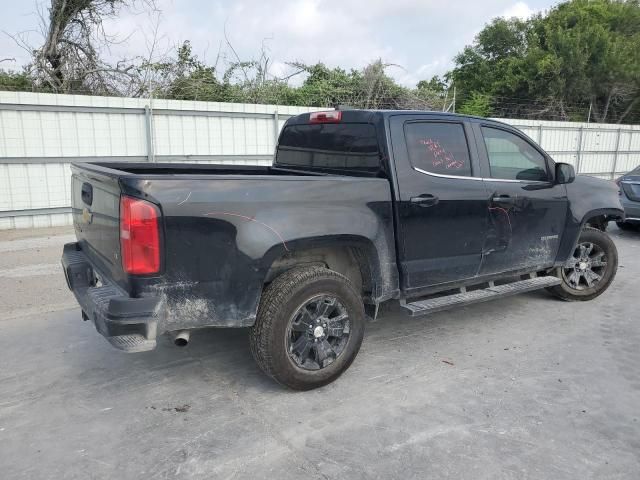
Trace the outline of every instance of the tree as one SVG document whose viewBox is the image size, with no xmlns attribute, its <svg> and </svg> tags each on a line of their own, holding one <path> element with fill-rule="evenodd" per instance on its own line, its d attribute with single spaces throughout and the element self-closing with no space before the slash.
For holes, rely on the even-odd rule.
<svg viewBox="0 0 640 480">
<path fill-rule="evenodd" d="M 78 91 L 105 94 L 133 94 L 139 87 L 139 77 L 136 65 L 125 58 L 110 64 L 99 54 L 112 43 L 113 39 L 107 36 L 102 28 L 103 18 L 115 16 L 120 8 L 127 5 L 127 0 L 51 0 L 47 18 L 43 18 L 44 26 L 44 43 L 39 49 L 32 49 L 27 45 L 23 45 L 32 51 L 33 58 L 29 69 L 36 85 L 47 86 L 52 92 L 67 93 Z"/>
<path fill-rule="evenodd" d="M 522 73 L 522 67 L 516 63 L 526 52 L 532 35 L 531 31 L 535 19 L 530 22 L 524 22 L 518 19 L 509 19 L 499 18 L 494 20 L 479 33 L 473 45 L 465 47 L 454 59 L 455 68 L 445 76 L 456 85 L 459 99 L 461 103 L 469 108 L 473 105 L 476 107 L 488 97 L 494 97 L 499 105 L 502 97 L 515 97 L 528 98 L 529 94 L 526 78 Z"/>
<path fill-rule="evenodd" d="M 443 76 L 420 81 L 414 89 L 399 85 L 388 72 L 396 66 L 379 59 L 361 69 L 332 67 L 322 64 L 289 63 L 291 73 L 280 78 L 272 74 L 271 59 L 264 41 L 258 55 L 242 59 L 226 36 L 213 64 L 199 60 L 188 40 L 164 54 L 109 61 L 104 57 L 114 39 L 103 32 L 103 19 L 117 15 L 121 9 L 141 2 L 154 8 L 153 0 L 52 0 L 44 19 L 43 45 L 36 50 L 24 44 L 32 54 L 32 61 L 23 73 L 0 72 L 0 88 L 108 95 L 147 96 L 192 100 L 320 106 L 329 107 L 340 105 L 363 108 L 444 110 L 452 103 L 451 87 L 455 86 L 458 111 L 485 116 L 522 117 L 584 121 L 590 111 L 591 118 L 599 122 L 631 122 L 640 118 L 640 0 L 572 0 L 559 4 L 544 15 L 537 15 L 527 20 L 498 18 L 489 23 L 454 59 L 454 68 Z M 305 76 L 300 86 L 292 86 L 288 81 L 297 75 Z"/>
<path fill-rule="evenodd" d="M 622 122 L 640 113 L 640 7 L 638 0 L 571 0 L 552 9 L 546 16 L 538 15 L 526 21 L 515 19 L 495 19 L 478 34 L 473 45 L 467 47 L 455 57 L 455 68 L 446 76 L 457 84 L 463 103 L 474 98 L 474 94 L 492 95 L 495 110 L 505 116 L 527 116 L 556 119 L 585 119 L 591 105 L 594 120 L 601 122 L 612 121 Z"/>
<path fill-rule="evenodd" d="M 538 29 L 540 48 L 549 53 L 549 60 L 557 65 L 554 71 L 562 81 L 552 83 L 554 96 L 571 101 L 585 100 L 592 105 L 593 115 L 597 121 L 623 121 L 638 103 L 640 92 L 640 9 L 639 1 L 586 0 L 576 0 L 560 5 L 550 12 Z"/>
<path fill-rule="evenodd" d="M 143 66 L 150 71 L 148 83 L 151 95 L 158 97 L 185 100 L 218 101 L 224 101 L 224 87 L 216 76 L 216 66 L 208 66 L 203 63 L 193 53 L 190 41 L 186 41 L 176 49 L 176 57 L 169 56 L 157 62 L 151 62 Z"/>
<path fill-rule="evenodd" d="M 299 63 L 291 64 L 303 72 L 306 76 L 302 86 L 297 89 L 299 105 L 322 106 L 347 106 L 355 108 L 386 109 L 430 109 L 430 102 L 421 96 L 419 92 L 399 85 L 387 74 L 387 70 L 395 65 L 385 63 L 380 58 L 360 70 L 352 69 L 348 71 L 341 68 L 330 68 L 321 63 L 309 65 Z"/>
<path fill-rule="evenodd" d="M 458 112 L 463 114 L 487 117 L 491 116 L 492 109 L 491 104 L 492 100 L 489 95 L 476 92 L 473 92 L 471 96 L 459 107 Z"/>
<path fill-rule="evenodd" d="M 302 74 L 306 75 L 304 82 L 298 89 L 301 104 L 306 103 L 311 106 L 331 106 L 346 105 L 353 106 L 357 100 L 360 84 L 362 80 L 362 73 L 353 69 L 349 71 L 339 68 L 330 68 L 322 63 L 310 65 L 297 62 L 290 65 Z"/>
<path fill-rule="evenodd" d="M 436 93 L 444 92 L 447 88 L 446 82 L 436 75 L 432 77 L 429 81 L 423 80 L 419 81 L 416 86 L 418 91 L 428 91 Z"/>
<path fill-rule="evenodd" d="M 0 90 L 17 91 L 29 91 L 34 88 L 32 80 L 27 72 L 1 71 L 0 69 Z"/>
</svg>

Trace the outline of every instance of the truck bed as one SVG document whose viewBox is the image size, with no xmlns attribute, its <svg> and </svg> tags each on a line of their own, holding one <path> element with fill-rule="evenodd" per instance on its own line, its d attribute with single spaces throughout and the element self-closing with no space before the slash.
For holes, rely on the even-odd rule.
<svg viewBox="0 0 640 480">
<path fill-rule="evenodd" d="M 390 183 L 385 179 L 291 171 L 273 167 L 175 164 L 98 163 L 72 165 L 72 209 L 78 242 L 75 248 L 100 278 L 133 299 L 148 297 L 157 298 L 164 313 L 157 328 L 166 331 L 205 326 L 247 326 L 253 324 L 262 288 L 273 263 L 295 251 L 337 244 L 359 246 L 370 255 L 379 281 L 372 285 L 372 297 L 385 298 L 395 295 L 398 288 Z M 124 271 L 121 258 L 120 201 L 123 196 L 141 199 L 156 205 L 160 212 L 160 272 L 152 275 L 129 275 Z"/>
<path fill-rule="evenodd" d="M 252 165 L 233 165 L 211 164 L 181 163 L 113 162 L 97 162 L 84 165 L 91 165 L 103 169 L 113 170 L 121 173 L 135 175 L 158 175 L 165 176 L 170 175 L 174 176 L 181 175 L 197 176 L 212 175 L 258 175 L 281 176 L 323 176 L 327 175 L 319 172 L 287 169 L 279 167 Z"/>
</svg>

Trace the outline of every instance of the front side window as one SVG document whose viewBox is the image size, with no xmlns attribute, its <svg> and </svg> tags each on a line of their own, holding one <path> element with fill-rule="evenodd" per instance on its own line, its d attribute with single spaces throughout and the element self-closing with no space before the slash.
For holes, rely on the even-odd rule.
<svg viewBox="0 0 640 480">
<path fill-rule="evenodd" d="M 410 161 L 414 168 L 418 168 L 427 172 L 442 175 L 471 176 L 471 169 L 469 151 L 463 125 L 458 123 L 415 122 L 405 124 L 405 135 Z"/>
<path fill-rule="evenodd" d="M 528 142 L 516 135 L 507 131 L 496 128 L 482 127 L 483 136 L 487 151 L 490 168 L 491 178 L 512 180 L 533 181 L 549 181 L 545 157 Z"/>
</svg>

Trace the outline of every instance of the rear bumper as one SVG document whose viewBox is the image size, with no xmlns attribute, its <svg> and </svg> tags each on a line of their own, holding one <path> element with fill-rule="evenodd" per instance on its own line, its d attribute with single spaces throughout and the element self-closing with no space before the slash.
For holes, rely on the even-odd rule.
<svg viewBox="0 0 640 480">
<path fill-rule="evenodd" d="M 68 287 L 74 294 L 82 309 L 84 318 L 93 321 L 97 330 L 116 348 L 129 352 L 149 351 L 155 348 L 157 334 L 159 297 L 131 298 L 119 287 L 110 283 L 107 278 L 99 274 L 76 243 L 69 243 L 63 247 L 62 264 Z"/>
</svg>

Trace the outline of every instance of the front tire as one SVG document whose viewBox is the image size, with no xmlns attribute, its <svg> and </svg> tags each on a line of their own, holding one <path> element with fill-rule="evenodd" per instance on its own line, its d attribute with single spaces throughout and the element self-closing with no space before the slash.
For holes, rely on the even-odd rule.
<svg viewBox="0 0 640 480">
<path fill-rule="evenodd" d="M 305 267 L 290 270 L 276 278 L 263 292 L 255 324 L 250 329 L 250 344 L 252 353 L 259 367 L 280 384 L 296 390 L 308 390 L 328 384 L 338 378 L 351 364 L 357 355 L 364 336 L 365 314 L 362 299 L 347 277 L 323 267 Z"/>
<path fill-rule="evenodd" d="M 618 264 L 618 254 L 615 244 L 607 234 L 599 230 L 589 227 L 584 227 L 573 253 L 564 266 L 557 269 L 556 274 L 563 282 L 559 285 L 546 289 L 556 296 L 567 301 L 585 301 L 593 299 L 602 294 L 609 286 L 616 275 Z"/>
</svg>

